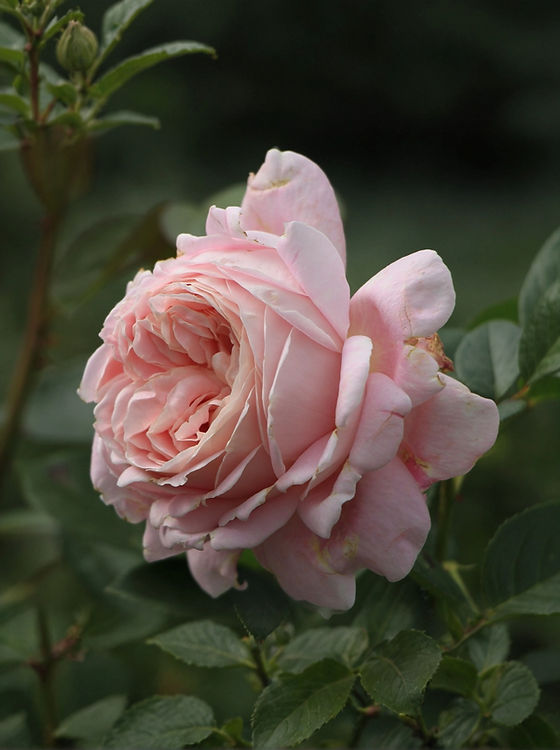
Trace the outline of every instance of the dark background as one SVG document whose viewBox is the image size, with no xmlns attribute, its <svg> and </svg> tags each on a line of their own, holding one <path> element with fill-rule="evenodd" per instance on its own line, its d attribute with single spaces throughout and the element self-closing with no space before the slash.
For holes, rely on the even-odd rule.
<svg viewBox="0 0 560 750">
<path fill-rule="evenodd" d="M 440 0 L 425 2 L 416 0 L 156 0 L 131 27 L 107 63 L 171 39 L 197 39 L 217 48 L 218 60 L 196 55 L 165 63 L 133 80 L 112 99 L 109 109 L 133 109 L 161 117 L 162 132 L 123 127 L 98 141 L 94 190 L 74 209 L 77 223 L 126 210 L 141 210 L 161 200 L 203 200 L 206 195 L 230 183 L 243 181 L 249 171 L 257 169 L 269 147 L 297 150 L 316 160 L 329 175 L 344 203 L 349 245 L 349 274 L 353 288 L 391 259 L 423 247 L 434 247 L 452 268 L 459 294 L 454 322 L 462 324 L 487 303 L 516 294 L 531 256 L 558 223 L 558 179 L 560 160 L 560 5 L 554 1 Z M 24 186 L 15 156 L 0 155 L 4 187 L 1 210 L 8 256 L 30 256 L 35 207 Z M 86 0 L 80 3 L 88 24 L 97 32 L 108 1 Z"/>
</svg>

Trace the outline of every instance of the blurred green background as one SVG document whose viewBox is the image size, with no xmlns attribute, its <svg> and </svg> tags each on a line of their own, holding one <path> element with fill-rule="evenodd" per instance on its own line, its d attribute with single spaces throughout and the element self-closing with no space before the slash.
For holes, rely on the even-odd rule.
<svg viewBox="0 0 560 750">
<path fill-rule="evenodd" d="M 80 253 L 80 233 L 97 222 L 145 211 L 166 200 L 204 204 L 208 196 L 256 171 L 270 146 L 302 152 L 323 166 L 341 198 L 347 231 L 349 279 L 353 290 L 396 257 L 427 247 L 436 248 L 452 271 L 458 301 L 451 325 L 464 328 L 487 305 L 516 296 L 534 254 L 560 222 L 560 5 L 557 1 L 485 0 L 157 0 L 131 27 L 109 62 L 172 39 L 195 39 L 216 47 L 218 60 L 193 56 L 161 65 L 131 81 L 113 100 L 111 109 L 132 109 L 161 118 L 162 130 L 119 128 L 95 144 L 95 169 L 90 192 L 73 205 L 60 248 L 59 272 Z M 559 497 L 560 409 L 548 403 L 506 423 L 496 447 L 467 480 L 455 516 L 456 554 L 464 563 L 476 560 L 501 519 L 533 503 Z M 0 321 L 3 345 L 0 387 L 5 388 L 24 322 L 25 306 L 37 244 L 40 210 L 22 175 L 17 154 L 0 153 L 0 223 L 2 258 Z M 82 365 L 95 346 L 104 315 L 125 290 L 122 277 L 56 327 L 51 348 L 53 362 L 63 362 L 76 387 Z M 91 413 L 67 389 L 60 402 L 49 401 L 49 388 L 38 396 L 26 428 L 36 444 L 61 444 L 75 436 L 86 445 Z M 557 640 L 558 618 L 521 623 L 516 648 L 520 653 Z M 84 0 L 79 4 L 91 29 L 98 31 L 108 0 Z M 20 558 L 40 552 L 34 543 L 18 553 Z M 10 582 L 18 566 L 2 575 Z"/>
</svg>

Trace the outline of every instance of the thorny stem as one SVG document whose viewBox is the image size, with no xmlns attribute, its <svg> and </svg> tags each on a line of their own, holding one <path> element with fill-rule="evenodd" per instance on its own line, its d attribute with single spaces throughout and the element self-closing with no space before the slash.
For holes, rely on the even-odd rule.
<svg viewBox="0 0 560 750">
<path fill-rule="evenodd" d="M 14 445 L 15 438 L 21 423 L 24 407 L 34 371 L 41 362 L 41 354 L 44 344 L 48 312 L 48 293 L 56 239 L 62 217 L 60 213 L 47 213 L 42 222 L 41 238 L 28 305 L 27 320 L 23 343 L 15 366 L 6 401 L 7 412 L 0 438 L 0 477 L 4 476 Z"/>
</svg>

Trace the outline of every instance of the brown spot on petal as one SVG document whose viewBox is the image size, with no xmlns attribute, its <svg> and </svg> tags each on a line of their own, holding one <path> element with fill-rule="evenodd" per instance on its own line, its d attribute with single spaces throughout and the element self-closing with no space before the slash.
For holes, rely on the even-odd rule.
<svg viewBox="0 0 560 750">
<path fill-rule="evenodd" d="M 445 354 L 442 341 L 438 334 L 434 333 L 431 337 L 409 337 L 404 343 L 414 347 L 421 348 L 427 352 L 434 358 L 442 372 L 450 372 L 454 371 L 454 366 L 452 360 Z"/>
</svg>

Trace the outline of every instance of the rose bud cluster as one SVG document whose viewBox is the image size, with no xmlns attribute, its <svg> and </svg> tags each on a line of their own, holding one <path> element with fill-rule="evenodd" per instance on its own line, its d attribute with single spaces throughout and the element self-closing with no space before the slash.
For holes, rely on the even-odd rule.
<svg viewBox="0 0 560 750">
<path fill-rule="evenodd" d="M 91 475 L 101 498 L 129 522 L 145 522 L 144 553 L 149 562 L 185 552 L 193 577 L 213 597 L 238 584 L 236 566 L 241 551 L 249 547 L 291 597 L 340 611 L 352 606 L 355 595 L 355 572 L 366 567 L 394 582 L 409 573 L 431 526 L 424 491 L 434 482 L 464 474 L 495 441 L 498 425 L 497 407 L 445 373 L 450 366 L 436 333 L 453 311 L 455 297 L 450 273 L 436 252 L 424 249 L 394 262 L 369 280 L 351 299 L 345 275 L 345 239 L 336 199 L 329 181 L 317 165 L 297 153 L 270 150 L 257 174 L 251 175 L 241 207 L 209 208 L 205 237 L 179 235 L 177 257 L 158 262 L 152 271 L 140 270 L 104 323 L 101 345 L 88 362 L 80 388 L 82 398 L 96 403 Z"/>
</svg>

